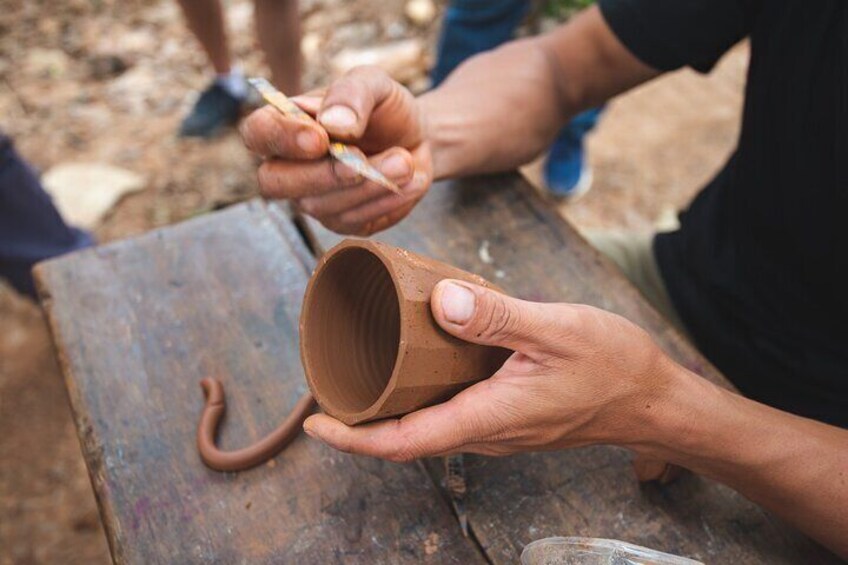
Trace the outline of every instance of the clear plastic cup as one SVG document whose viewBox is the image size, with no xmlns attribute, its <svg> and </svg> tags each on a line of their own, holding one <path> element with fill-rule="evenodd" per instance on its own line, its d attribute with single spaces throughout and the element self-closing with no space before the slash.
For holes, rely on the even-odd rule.
<svg viewBox="0 0 848 565">
<path fill-rule="evenodd" d="M 702 562 L 666 553 L 616 540 L 578 537 L 551 537 L 530 542 L 521 553 L 521 565 L 703 565 Z"/>
</svg>

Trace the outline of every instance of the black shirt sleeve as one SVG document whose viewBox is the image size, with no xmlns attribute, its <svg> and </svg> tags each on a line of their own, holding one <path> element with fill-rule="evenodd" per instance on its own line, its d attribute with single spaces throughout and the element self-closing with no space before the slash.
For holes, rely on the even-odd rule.
<svg viewBox="0 0 848 565">
<path fill-rule="evenodd" d="M 701 72 L 708 72 L 729 48 L 750 33 L 760 0 L 598 0 L 599 7 L 606 21 L 618 38 L 638 59 L 657 70 L 670 71 L 687 65 Z"/>
</svg>

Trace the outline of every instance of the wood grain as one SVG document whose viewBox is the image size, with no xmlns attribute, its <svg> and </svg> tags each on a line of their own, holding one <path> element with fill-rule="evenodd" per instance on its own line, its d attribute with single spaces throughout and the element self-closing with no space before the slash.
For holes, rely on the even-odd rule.
<svg viewBox="0 0 848 565">
<path fill-rule="evenodd" d="M 553 453 L 542 453 L 502 458 L 466 457 L 469 479 L 468 508 L 471 527 L 489 559 L 495 563 L 514 563 L 525 543 L 542 537 L 576 535 L 619 539 L 714 563 L 836 563 L 835 557 L 728 488 L 697 476 L 687 475 L 667 487 L 637 484 L 631 468 L 628 451 L 604 446 Z M 713 382 L 731 388 L 731 384 L 683 338 L 642 297 L 613 264 L 594 250 L 516 174 L 437 184 L 406 220 L 375 238 L 447 262 L 490 279 L 514 296 L 536 301 L 561 301 L 591 304 L 622 315 L 644 327 L 676 361 Z M 314 249 L 327 249 L 341 239 L 310 218 L 300 218 Z M 428 467 L 438 481 L 442 471 L 441 461 L 430 461 Z"/>
<path fill-rule="evenodd" d="M 270 464 L 249 472 L 224 474 L 208 470 L 200 461 L 194 446 L 195 427 L 204 401 L 198 382 L 207 375 L 221 378 L 227 390 L 228 406 L 219 444 L 228 449 L 254 441 L 274 427 L 306 388 L 298 353 L 298 316 L 312 259 L 292 223 L 277 210 L 255 202 L 141 236 L 45 263 L 37 268 L 39 287 L 66 381 L 80 439 L 114 560 L 119 563 L 314 563 L 483 562 L 478 547 L 463 538 L 447 504 L 420 465 L 398 465 L 336 452 L 302 436 Z"/>
</svg>

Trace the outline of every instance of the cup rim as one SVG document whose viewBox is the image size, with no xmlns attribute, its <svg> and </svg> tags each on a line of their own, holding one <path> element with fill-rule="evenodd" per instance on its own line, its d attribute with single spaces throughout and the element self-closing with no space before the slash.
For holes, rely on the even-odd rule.
<svg viewBox="0 0 848 565">
<path fill-rule="evenodd" d="M 409 305 L 403 300 L 397 273 L 387 256 L 385 244 L 373 240 L 355 239 L 348 238 L 324 253 L 319 260 L 307 284 L 299 323 L 300 345 L 300 356 L 308 386 L 313 396 L 322 408 L 330 415 L 348 425 L 353 425 L 373 418 L 380 410 L 396 388 L 399 371 L 407 352 L 407 324 Z M 353 248 L 365 250 L 380 261 L 390 276 L 398 304 L 400 329 L 398 339 L 397 351 L 391 374 L 382 391 L 375 401 L 363 410 L 356 412 L 342 410 L 325 396 L 319 393 L 311 375 L 310 352 L 307 334 L 305 330 L 314 302 L 305 298 L 312 296 L 314 287 L 329 264 L 341 254 Z"/>
</svg>

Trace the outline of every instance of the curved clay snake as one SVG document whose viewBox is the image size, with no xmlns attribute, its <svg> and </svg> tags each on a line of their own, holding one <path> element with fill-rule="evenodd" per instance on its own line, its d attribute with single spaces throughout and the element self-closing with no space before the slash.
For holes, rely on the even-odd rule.
<svg viewBox="0 0 848 565">
<path fill-rule="evenodd" d="M 239 471 L 254 467 L 272 458 L 299 435 L 304 421 L 314 409 L 315 402 L 311 394 L 307 392 L 299 399 L 290 413 L 276 429 L 260 440 L 250 446 L 234 451 L 221 451 L 214 442 L 218 425 L 225 412 L 226 406 L 223 386 L 219 380 L 205 377 L 200 383 L 206 397 L 206 401 L 197 430 L 197 447 L 202 460 L 208 467 L 220 471 Z"/>
<path fill-rule="evenodd" d="M 282 423 L 272 432 L 252 445 L 235 451 L 221 451 L 214 442 L 218 425 L 225 412 L 225 398 L 223 386 L 219 380 L 205 377 L 200 383 L 206 397 L 206 401 L 197 430 L 197 445 L 202 461 L 210 468 L 220 471 L 241 471 L 257 466 L 274 457 L 299 435 L 303 423 L 313 410 L 316 404 L 311 394 L 307 392 L 299 399 L 292 410 Z M 663 485 L 672 482 L 681 474 L 682 468 L 664 462 L 637 455 L 633 465 L 639 482 L 658 481 Z"/>
</svg>

